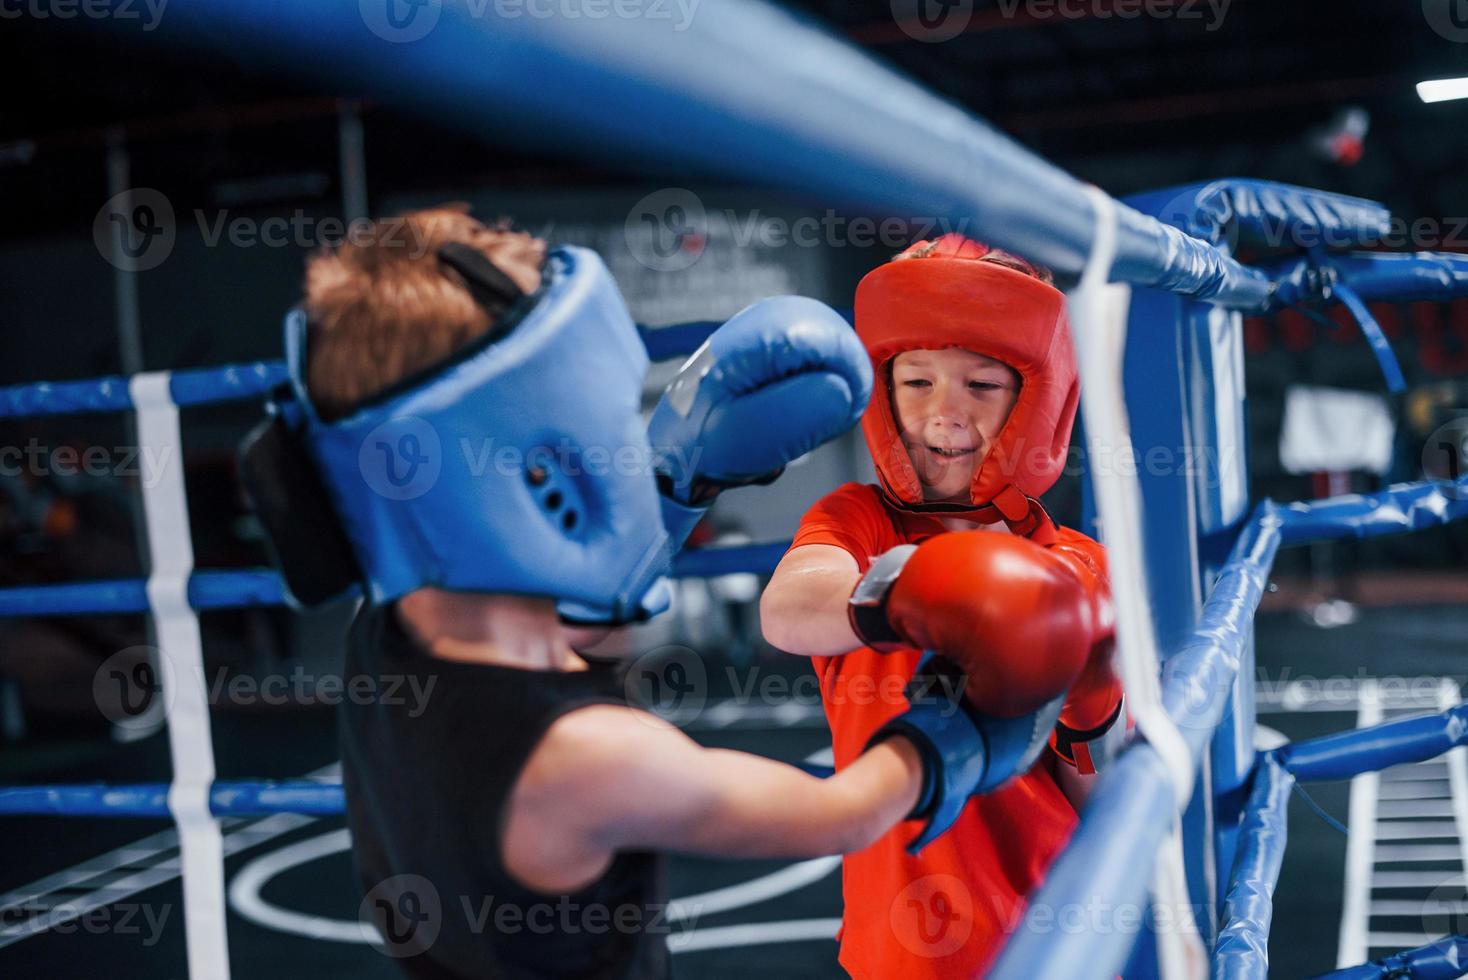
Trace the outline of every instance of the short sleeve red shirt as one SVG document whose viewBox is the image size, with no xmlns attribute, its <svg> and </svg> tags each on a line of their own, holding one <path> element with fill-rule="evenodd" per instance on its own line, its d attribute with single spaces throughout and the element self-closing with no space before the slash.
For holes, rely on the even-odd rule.
<svg viewBox="0 0 1468 980">
<path fill-rule="evenodd" d="M 914 857 L 905 848 L 920 828 L 916 822 L 901 823 L 864 851 L 846 855 L 843 862 L 844 906 L 840 964 L 856 978 L 969 978 L 986 969 L 1023 918 L 1025 896 L 1035 888 L 1075 827 L 1076 813 L 1055 782 L 1044 756 L 1031 771 L 998 791 L 970 800 L 952 828 Z M 833 739 L 835 765 L 839 770 L 858 757 L 877 728 L 904 709 L 901 691 L 915 671 L 921 653 L 915 649 L 884 654 L 862 647 L 838 657 L 812 657 Z M 937 519 L 900 512 L 885 504 L 875 486 L 847 483 L 819 500 L 803 517 L 791 549 L 814 544 L 836 545 L 852 555 L 864 573 L 874 557 L 899 544 L 914 543 L 945 530 Z M 1074 530 L 1059 527 L 1056 545 L 1085 564 L 1105 562 L 1099 545 Z"/>
</svg>

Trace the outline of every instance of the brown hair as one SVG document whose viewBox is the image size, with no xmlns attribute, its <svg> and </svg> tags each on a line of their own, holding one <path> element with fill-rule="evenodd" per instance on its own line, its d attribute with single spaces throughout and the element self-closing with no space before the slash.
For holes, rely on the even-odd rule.
<svg viewBox="0 0 1468 980">
<path fill-rule="evenodd" d="M 458 273 L 441 264 L 436 251 L 447 242 L 463 242 L 484 254 L 526 294 L 538 289 L 546 243 L 528 234 L 510 230 L 504 220 L 489 227 L 470 217 L 467 204 L 450 204 L 371 222 L 364 228 L 357 228 L 344 245 L 313 254 L 306 266 L 304 307 L 309 321 L 307 384 L 313 404 L 324 419 L 340 418 L 356 405 L 408 377 L 432 367 L 487 332 L 494 325 L 491 314 L 475 302 Z"/>
</svg>

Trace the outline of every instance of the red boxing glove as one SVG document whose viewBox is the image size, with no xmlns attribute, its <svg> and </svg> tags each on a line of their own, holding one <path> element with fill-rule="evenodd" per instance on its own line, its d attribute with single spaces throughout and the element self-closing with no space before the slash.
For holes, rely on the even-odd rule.
<svg viewBox="0 0 1468 980">
<path fill-rule="evenodd" d="M 993 531 L 968 531 L 940 534 L 916 546 L 900 546 L 878 557 L 854 591 L 849 608 L 854 631 L 863 642 L 881 651 L 916 646 L 952 660 L 966 673 L 965 694 L 975 711 L 1000 717 L 1014 717 L 1033 711 L 1063 693 L 1081 674 L 1098 633 L 1097 606 L 1072 564 L 1026 538 Z"/>
<path fill-rule="evenodd" d="M 1119 749 L 1127 731 L 1121 684 L 1113 669 L 1114 639 L 1114 617 L 1103 553 L 1097 545 L 1094 555 L 1080 547 L 1061 545 L 1050 549 L 1056 559 L 1069 563 L 1092 597 L 1096 616 L 1097 633 L 1084 668 L 1069 692 L 1050 740 L 1051 747 L 1061 759 L 1085 775 L 1095 774 Z"/>
</svg>

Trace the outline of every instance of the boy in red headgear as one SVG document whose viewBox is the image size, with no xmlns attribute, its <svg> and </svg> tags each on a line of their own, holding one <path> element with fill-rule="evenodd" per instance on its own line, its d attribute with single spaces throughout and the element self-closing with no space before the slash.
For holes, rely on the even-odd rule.
<svg viewBox="0 0 1468 980">
<path fill-rule="evenodd" d="M 985 970 L 1023 916 L 1024 900 L 1074 828 L 1075 807 L 1096 767 L 1125 729 L 1120 688 L 1109 666 L 1112 624 L 1103 548 L 1084 535 L 1054 524 L 1037 499 L 1061 475 L 1079 393 L 1064 299 L 1044 271 L 955 234 L 915 246 L 862 279 L 855 298 L 855 326 L 872 359 L 876 384 L 862 425 L 881 485 L 844 484 L 810 508 L 760 602 L 764 636 L 780 649 L 812 657 L 821 684 L 838 770 L 858 756 L 874 732 L 902 710 L 903 698 L 883 696 L 908 684 L 935 636 L 971 635 L 979 652 L 968 678 L 978 709 L 999 716 L 1025 714 L 1061 693 L 1066 699 L 1041 760 L 993 793 L 971 798 L 952 828 L 915 855 L 908 852 L 915 830 L 902 824 L 843 862 L 844 912 L 840 962 L 854 977 L 970 977 Z"/>
</svg>

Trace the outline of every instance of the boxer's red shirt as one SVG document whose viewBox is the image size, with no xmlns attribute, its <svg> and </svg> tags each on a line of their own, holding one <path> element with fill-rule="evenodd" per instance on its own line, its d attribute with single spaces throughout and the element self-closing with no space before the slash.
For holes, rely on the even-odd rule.
<svg viewBox="0 0 1468 980">
<path fill-rule="evenodd" d="M 905 848 L 921 829 L 917 822 L 901 823 L 864 851 L 846 855 L 843 862 L 844 908 L 840 955 L 841 965 L 856 978 L 968 978 L 988 968 L 1010 934 L 1021 927 L 1025 897 L 1041 882 L 1045 869 L 1066 843 L 1076 823 L 1076 813 L 1048 769 L 1057 762 L 1047 751 L 1028 773 L 998 791 L 969 800 L 954 826 L 914 857 Z M 876 729 L 906 708 L 903 690 L 921 655 L 917 650 L 880 654 L 864 646 L 838 657 L 812 657 L 833 738 L 835 767 L 840 770 L 860 755 Z M 885 505 L 876 487 L 847 483 L 818 501 L 804 516 L 791 548 L 815 544 L 836 545 L 854 556 L 863 574 L 875 556 L 897 545 L 916 542 L 945 530 L 938 519 L 901 512 Z M 1058 527 L 1055 548 L 1070 557 L 1084 575 L 1105 567 L 1102 546 L 1072 529 Z"/>
</svg>

